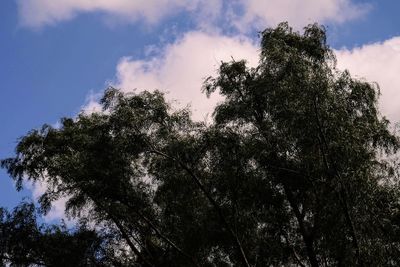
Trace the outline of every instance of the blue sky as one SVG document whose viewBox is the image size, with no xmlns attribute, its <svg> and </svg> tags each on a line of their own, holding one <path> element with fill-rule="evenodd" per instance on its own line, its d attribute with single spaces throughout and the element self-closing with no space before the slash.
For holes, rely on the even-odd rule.
<svg viewBox="0 0 400 267">
<path fill-rule="evenodd" d="M 56 124 L 60 117 L 77 115 L 82 109 L 89 112 L 97 109 L 96 99 L 109 84 L 126 91 L 158 88 L 169 92 L 168 97 L 179 100 L 181 105 L 191 103 L 196 119 L 204 119 L 219 98 L 207 99 L 199 93 L 203 77 L 213 74 L 221 60 L 228 60 L 232 57 L 248 59 L 250 66 L 257 63 L 258 43 L 257 32 L 287 19 L 294 28 L 299 29 L 311 22 L 318 22 L 327 26 L 329 43 L 336 50 L 339 68 L 347 68 L 357 77 L 378 82 L 381 86 L 382 97 L 380 102 L 382 113 L 395 122 L 400 121 L 400 110 L 397 103 L 400 98 L 400 79 L 397 74 L 400 69 L 400 19 L 397 13 L 400 8 L 400 2 L 395 0 L 193 0 L 155 0 L 141 1 L 119 0 L 108 1 L 68 0 L 6 0 L 0 2 L 0 113 L 0 158 L 11 156 L 18 138 L 33 128 L 39 127 L 44 123 Z M 24 196 L 36 196 L 44 189 L 38 185 L 17 194 L 11 180 L 4 171 L 0 169 L 0 206 L 14 207 Z M 53 219 L 61 214 L 62 201 L 54 212 Z"/>
</svg>

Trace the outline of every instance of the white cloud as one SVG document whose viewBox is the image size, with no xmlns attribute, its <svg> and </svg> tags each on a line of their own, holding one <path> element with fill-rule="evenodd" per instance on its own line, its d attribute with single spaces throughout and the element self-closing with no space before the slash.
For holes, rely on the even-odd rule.
<svg viewBox="0 0 400 267">
<path fill-rule="evenodd" d="M 236 17 L 235 22 L 236 26 L 243 30 L 252 26 L 258 27 L 261 31 L 267 26 L 273 26 L 282 21 L 288 21 L 290 25 L 298 29 L 315 22 L 324 23 L 330 22 L 337 23 L 341 23 L 359 17 L 364 14 L 370 9 L 370 5 L 364 4 L 356 4 L 349 0 L 266 0 L 262 1 L 258 0 L 238 0 L 244 9 L 244 15 L 240 17 Z"/>
<path fill-rule="evenodd" d="M 167 93 L 167 98 L 171 100 L 178 100 L 180 107 L 191 104 L 195 120 L 203 120 L 207 114 L 211 115 L 214 106 L 222 98 L 215 95 L 209 99 L 200 91 L 205 78 L 211 75 L 215 75 L 220 65 L 221 61 L 229 61 L 233 58 L 236 60 L 246 59 L 250 66 L 255 66 L 258 62 L 258 46 L 252 41 L 244 37 L 230 37 L 200 32 L 189 32 L 174 43 L 166 46 L 161 52 L 158 57 L 154 57 L 148 60 L 137 60 L 127 57 L 121 59 L 117 67 L 117 79 L 114 86 L 125 91 L 142 90 L 152 90 L 157 89 Z"/>
<path fill-rule="evenodd" d="M 195 119 L 204 119 L 205 115 L 211 113 L 216 103 L 223 98 L 215 96 L 208 100 L 200 90 L 204 78 L 215 74 L 221 61 L 231 61 L 231 56 L 237 60 L 242 59 L 248 60 L 251 66 L 255 66 L 258 61 L 259 47 L 252 41 L 243 37 L 230 37 L 219 35 L 213 35 L 200 32 L 191 32 L 184 35 L 184 37 L 162 49 L 160 55 L 147 60 L 137 60 L 128 57 L 121 59 L 117 67 L 117 80 L 114 85 L 126 91 L 159 89 L 168 92 L 167 98 L 180 100 L 181 106 L 191 103 L 194 110 Z M 366 45 L 349 50 L 344 48 L 336 51 L 339 69 L 348 69 L 352 75 L 358 78 L 364 78 L 370 82 L 376 82 L 380 85 L 381 93 L 379 104 L 382 114 L 388 117 L 392 122 L 400 122 L 400 106 L 397 101 L 400 97 L 400 76 L 397 72 L 400 68 L 400 37 L 395 37 L 383 42 Z"/>
<path fill-rule="evenodd" d="M 99 102 L 100 97 L 101 99 L 101 94 L 99 93 L 95 93 L 92 91 L 91 91 L 86 98 L 85 104 L 81 107 L 81 112 L 83 112 L 85 114 L 89 115 L 93 113 L 98 113 L 102 112 L 102 106 Z"/>
<path fill-rule="evenodd" d="M 44 216 L 43 217 L 44 221 L 47 222 L 51 223 L 59 220 L 63 218 L 67 225 L 72 226 L 75 222 L 76 221 L 72 219 L 68 219 L 65 215 L 65 210 L 66 202 L 68 201 L 68 197 L 62 197 L 52 202 L 52 206 L 49 212 Z M 40 200 L 39 199 L 47 189 L 48 186 L 47 186 L 46 182 L 42 181 L 37 181 L 33 183 L 34 182 L 25 181 L 25 186 L 32 192 L 32 196 L 36 202 L 37 201 Z"/>
<path fill-rule="evenodd" d="M 381 93 L 380 102 L 380 106 L 382 113 L 386 116 L 393 122 L 400 122 L 400 107 L 399 103 L 400 95 L 400 77 L 399 73 L 400 67 L 400 37 L 394 37 L 383 42 L 365 45 L 351 50 L 346 49 L 342 49 L 335 51 L 338 59 L 338 68 L 343 69 L 348 69 L 352 75 L 354 75 L 359 78 L 364 78 L 369 82 L 377 82 L 380 86 Z"/>
<path fill-rule="evenodd" d="M 154 24 L 166 16 L 173 15 L 180 11 L 192 12 L 194 14 L 198 13 L 209 16 L 211 15 L 215 16 L 221 6 L 220 0 L 128 0 L 17 0 L 21 25 L 37 28 L 50 24 L 54 24 L 58 22 L 68 20 L 73 18 L 80 13 L 99 12 L 120 19 L 128 21 L 143 21 L 150 24 Z"/>
<path fill-rule="evenodd" d="M 168 16 L 173 16 L 180 12 L 188 12 L 200 28 L 217 28 L 222 23 L 235 26 L 243 32 L 252 31 L 256 26 L 259 30 L 269 26 L 273 26 L 280 21 L 288 21 L 295 27 L 299 28 L 316 21 L 322 23 L 330 22 L 339 23 L 356 18 L 366 13 L 370 6 L 366 4 L 355 4 L 350 0 L 227 0 L 17 0 L 21 24 L 28 27 L 37 28 L 62 21 L 69 20 L 82 13 L 98 12 L 115 19 L 130 22 L 144 22 L 150 24 L 156 23 Z"/>
</svg>

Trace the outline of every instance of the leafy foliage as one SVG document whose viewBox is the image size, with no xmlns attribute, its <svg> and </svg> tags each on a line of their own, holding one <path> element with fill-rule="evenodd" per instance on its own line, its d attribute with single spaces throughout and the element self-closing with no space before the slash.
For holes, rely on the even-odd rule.
<svg viewBox="0 0 400 267">
<path fill-rule="evenodd" d="M 234 61 L 222 64 L 218 76 L 207 78 L 203 88 L 208 95 L 218 90 L 226 99 L 215 108 L 214 121 L 211 125 L 192 121 L 188 110 L 173 110 L 158 91 L 126 95 L 110 87 L 102 99 L 103 113 L 81 114 L 75 119 L 63 118 L 60 129 L 45 125 L 39 130 L 34 130 L 21 139 L 16 149 L 16 156 L 2 161 L 2 165 L 20 186 L 25 178 L 48 183 L 48 189 L 40 200 L 42 211 L 46 212 L 56 198 L 68 196 L 67 211 L 70 216 L 83 217 L 97 225 L 99 233 L 111 233 L 108 243 L 108 265 L 168 266 L 398 266 L 400 253 L 400 213 L 397 165 L 390 160 L 399 148 L 399 140 L 389 129 L 389 122 L 379 114 L 377 106 L 378 89 L 375 85 L 352 78 L 347 71 L 341 72 L 336 69 L 335 57 L 326 42 L 325 29 L 317 25 L 307 26 L 303 34 L 294 31 L 285 23 L 262 32 L 260 63 L 257 68 L 248 68 L 245 61 Z M 129 249 L 118 252 L 118 243 Z"/>
<path fill-rule="evenodd" d="M 58 226 L 38 225 L 36 218 L 37 215 L 33 203 L 23 202 L 17 207 L 11 213 L 4 208 L 0 209 L 0 261 L 3 266 L 29 266 L 33 265 L 38 266 L 109 266 L 109 257 L 107 256 L 106 243 L 107 238 L 98 234 L 93 230 L 89 230 L 84 224 L 70 232 L 65 225 Z"/>
</svg>

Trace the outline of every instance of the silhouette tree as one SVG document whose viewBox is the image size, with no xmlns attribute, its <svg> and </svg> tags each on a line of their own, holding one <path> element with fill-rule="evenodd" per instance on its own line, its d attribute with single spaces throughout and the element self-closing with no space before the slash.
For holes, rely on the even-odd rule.
<svg viewBox="0 0 400 267">
<path fill-rule="evenodd" d="M 40 129 L 32 131 L 20 140 L 14 156 L 1 162 L 20 187 L 24 178 L 46 182 L 48 189 L 40 199 L 42 212 L 48 211 L 53 201 L 63 196 L 69 196 L 65 211 L 71 216 L 84 217 L 96 226 L 100 233 L 113 233 L 107 240 L 108 256 L 120 265 L 157 266 L 394 266 L 400 265 L 398 168 L 393 156 L 399 148 L 399 140 L 389 129 L 389 122 L 379 114 L 377 107 L 378 89 L 376 85 L 352 78 L 348 72 L 337 71 L 334 54 L 327 44 L 325 29 L 317 25 L 307 26 L 303 34 L 293 31 L 285 22 L 275 28 L 262 31 L 260 62 L 256 68 L 248 68 L 245 61 L 234 61 L 221 64 L 218 77 L 208 77 L 203 88 L 208 95 L 217 90 L 226 98 L 216 107 L 211 125 L 191 120 L 189 109 L 173 110 L 159 91 L 126 94 L 109 87 L 102 100 L 103 112 L 62 119 L 60 129 L 45 125 Z M 125 247 L 123 256 L 117 251 Z M 117 265 L 109 259 L 106 264 Z"/>
</svg>

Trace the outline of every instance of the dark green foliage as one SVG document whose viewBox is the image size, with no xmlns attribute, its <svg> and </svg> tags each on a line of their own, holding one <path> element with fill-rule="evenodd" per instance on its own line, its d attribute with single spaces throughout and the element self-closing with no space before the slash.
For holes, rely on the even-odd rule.
<svg viewBox="0 0 400 267">
<path fill-rule="evenodd" d="M 37 215 L 33 203 L 22 203 L 11 213 L 4 209 L 0 209 L 0 261 L 2 265 L 10 264 L 10 266 L 100 266 L 108 265 L 107 253 L 104 246 L 107 239 L 98 235 L 94 230 L 89 230 L 83 225 L 73 231 L 68 231 L 65 225 L 55 226 L 39 225 L 36 220 Z"/>
<path fill-rule="evenodd" d="M 372 84 L 352 78 L 348 72 L 340 72 L 335 67 L 335 57 L 326 42 L 325 30 L 317 25 L 308 26 L 302 34 L 293 31 L 286 23 L 262 32 L 260 64 L 257 68 L 247 68 L 245 60 L 222 63 L 218 77 L 207 79 L 203 87 L 208 95 L 218 89 L 226 99 L 215 108 L 213 125 L 191 121 L 189 110 L 172 111 L 160 92 L 125 95 L 116 89 L 108 88 L 101 102 L 105 112 L 89 115 L 81 114 L 75 119 L 64 118 L 59 130 L 46 125 L 42 129 L 33 131 L 21 139 L 16 149 L 16 156 L 1 162 L 20 187 L 24 178 L 46 182 L 50 186 L 40 201 L 43 213 L 48 211 L 53 200 L 68 195 L 67 213 L 72 216 L 84 217 L 96 226 L 102 237 L 101 246 L 105 248 L 107 259 L 102 264 L 128 266 L 398 266 L 400 253 L 400 212 L 397 167 L 391 160 L 399 148 L 399 139 L 389 131 L 389 122 L 379 114 L 377 107 L 378 89 Z M 51 232 L 51 237 L 57 237 L 57 232 Z M 75 234 L 73 238 L 88 238 Z"/>
</svg>

